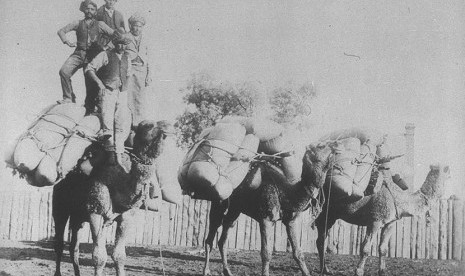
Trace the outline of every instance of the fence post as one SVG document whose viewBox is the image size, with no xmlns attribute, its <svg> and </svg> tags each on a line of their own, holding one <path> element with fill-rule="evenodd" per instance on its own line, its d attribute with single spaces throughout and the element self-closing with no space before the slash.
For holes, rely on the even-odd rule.
<svg viewBox="0 0 465 276">
<path fill-rule="evenodd" d="M 447 229 L 448 209 L 447 200 L 443 199 L 441 201 L 440 199 L 439 210 L 439 259 L 443 260 L 447 259 Z"/>
<path fill-rule="evenodd" d="M 431 254 L 430 258 L 437 259 L 438 259 L 439 247 L 439 227 L 440 223 L 439 218 L 440 220 L 439 213 L 439 207 L 440 203 L 439 201 L 434 203 L 431 207 L 430 212 L 431 218 L 430 222 L 431 232 Z"/>
<path fill-rule="evenodd" d="M 452 244 L 453 224 L 453 199 L 449 198 L 447 201 L 448 206 L 447 221 L 447 259 L 452 259 Z"/>
<path fill-rule="evenodd" d="M 462 247 L 462 234 L 463 228 L 462 230 L 463 222 L 463 202 L 456 196 L 451 196 L 453 207 L 453 230 L 452 228 L 453 233 L 452 238 L 452 258 L 455 260 L 461 260 L 462 256 L 461 257 L 462 250 L 461 245 Z"/>
</svg>

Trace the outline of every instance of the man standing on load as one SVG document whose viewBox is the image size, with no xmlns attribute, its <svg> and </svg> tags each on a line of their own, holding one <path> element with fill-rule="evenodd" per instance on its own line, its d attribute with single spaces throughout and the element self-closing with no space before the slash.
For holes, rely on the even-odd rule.
<svg viewBox="0 0 465 276">
<path fill-rule="evenodd" d="M 131 63 L 131 71 L 128 80 L 128 104 L 132 117 L 132 129 L 135 130 L 140 122 L 147 119 L 147 88 L 152 82 L 149 57 L 149 49 L 147 39 L 143 35 L 143 29 L 146 23 L 144 17 L 137 13 L 129 18 L 130 33 L 131 41 L 127 48 Z"/>
<path fill-rule="evenodd" d="M 120 164 L 124 168 L 123 164 L 124 142 L 129 135 L 130 127 L 130 121 L 129 112 L 127 104 L 127 77 L 131 67 L 129 56 L 125 51 L 127 45 L 131 40 L 127 34 L 123 34 L 113 40 L 114 49 L 101 52 L 90 62 L 85 70 L 86 74 L 96 82 L 99 88 L 99 107 L 101 111 L 101 120 L 102 124 L 101 137 L 106 137 L 105 143 L 105 147 L 108 157 L 108 163 L 112 165 Z"/>
<path fill-rule="evenodd" d="M 63 99 L 58 103 L 76 103 L 76 96 L 73 91 L 71 78 L 78 69 L 85 68 L 89 61 L 101 51 L 101 47 L 97 44 L 102 34 L 111 37 L 116 34 L 115 31 L 103 22 L 97 21 L 95 17 L 97 6 L 92 0 L 86 0 L 81 2 L 80 7 L 80 11 L 84 13 L 85 19 L 72 22 L 59 30 L 58 35 L 62 42 L 70 47 L 76 47 L 75 51 L 70 55 L 61 68 L 59 72 L 63 94 Z M 87 113 L 95 112 L 95 101 L 96 95 L 93 95 L 91 90 L 92 80 L 85 77 L 86 89 L 86 94 L 85 105 Z M 66 34 L 72 31 L 76 31 L 77 43 L 69 41 Z"/>
<path fill-rule="evenodd" d="M 116 10 L 115 9 L 115 5 L 118 0 L 105 0 L 105 4 L 98 8 L 96 15 L 96 19 L 105 23 L 111 28 L 116 31 L 124 33 L 126 32 L 125 22 L 122 13 Z M 103 48 L 105 50 L 110 49 L 115 47 L 111 42 L 111 37 L 105 35 L 102 35 L 99 43 Z"/>
</svg>

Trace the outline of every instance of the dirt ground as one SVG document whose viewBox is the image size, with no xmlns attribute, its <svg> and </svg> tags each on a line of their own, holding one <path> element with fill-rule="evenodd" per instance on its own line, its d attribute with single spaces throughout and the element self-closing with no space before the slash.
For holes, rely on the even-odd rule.
<svg viewBox="0 0 465 276">
<path fill-rule="evenodd" d="M 165 275 L 201 275 L 203 267 L 203 252 L 198 248 L 176 247 L 163 248 L 162 254 L 163 258 L 160 258 L 159 247 L 127 247 L 128 258 L 126 266 L 127 275 L 163 275 L 162 266 L 165 270 Z M 53 246 L 52 242 L 17 242 L 0 240 L 0 276 L 17 275 L 53 275 L 55 270 Z M 436 276 L 465 275 L 465 263 L 456 261 L 421 260 L 399 259 L 387 259 L 388 275 L 432 275 Z M 230 250 L 229 261 L 232 270 L 235 275 L 260 275 L 260 255 L 258 251 L 246 251 Z M 273 255 L 271 270 L 272 275 L 301 275 L 290 253 L 278 252 Z M 353 271 L 357 261 L 358 256 L 338 255 L 328 255 L 329 265 L 333 270 L 334 275 L 353 275 Z M 81 259 L 82 275 L 92 275 L 91 244 L 82 244 L 81 249 Z M 212 275 L 221 275 L 221 264 L 218 250 L 214 249 L 211 267 Z M 317 271 L 318 263 L 316 254 L 306 254 L 306 260 L 312 275 L 319 275 Z M 374 256 L 367 261 L 366 275 L 377 275 L 377 260 Z M 67 250 L 62 267 L 62 275 L 74 275 Z M 113 262 L 110 257 L 106 269 L 107 275 L 115 275 Z M 111 246 L 107 250 L 111 253 Z"/>
</svg>

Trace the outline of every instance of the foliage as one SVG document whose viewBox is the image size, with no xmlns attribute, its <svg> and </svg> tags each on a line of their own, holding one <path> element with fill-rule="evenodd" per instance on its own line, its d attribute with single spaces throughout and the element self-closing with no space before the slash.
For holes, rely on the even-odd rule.
<svg viewBox="0 0 465 276">
<path fill-rule="evenodd" d="M 252 83 L 243 83 L 234 85 L 227 82 L 217 82 L 210 76 L 204 73 L 194 74 L 188 84 L 187 88 L 181 91 L 184 95 L 183 100 L 188 106 L 187 110 L 177 118 L 175 126 L 179 131 L 178 142 L 181 146 L 190 147 L 197 139 L 202 130 L 213 125 L 215 121 L 229 115 L 250 116 L 254 115 L 254 110 L 259 98 L 257 89 Z"/>
<path fill-rule="evenodd" d="M 190 147 L 198 138 L 203 129 L 210 127 L 218 120 L 228 115 L 247 116 L 255 116 L 259 107 L 263 108 L 263 105 L 269 104 L 269 108 L 272 112 L 270 119 L 285 125 L 297 125 L 300 129 L 304 123 L 302 118 L 310 116 L 311 110 L 310 105 L 312 101 L 316 96 L 316 91 L 313 83 L 306 82 L 301 87 L 289 82 L 284 85 L 271 90 L 267 95 L 260 95 L 259 90 L 253 83 L 247 82 L 236 84 L 232 84 L 228 82 L 220 82 L 213 79 L 209 74 L 201 73 L 192 75 L 192 76 L 186 88 L 180 91 L 184 94 L 183 99 L 188 106 L 182 115 L 177 117 L 175 125 L 178 131 L 178 144 L 183 147 Z M 268 101 L 262 99 L 268 95 Z M 264 113 L 262 109 L 260 116 Z"/>
<path fill-rule="evenodd" d="M 273 112 L 273 119 L 278 122 L 284 124 L 291 124 L 296 123 L 296 119 L 300 117 L 310 116 L 311 112 L 311 105 L 312 101 L 317 95 L 313 82 L 307 82 L 300 86 L 297 86 L 290 82 L 284 86 L 278 87 L 271 91 L 269 98 L 271 108 Z"/>
</svg>

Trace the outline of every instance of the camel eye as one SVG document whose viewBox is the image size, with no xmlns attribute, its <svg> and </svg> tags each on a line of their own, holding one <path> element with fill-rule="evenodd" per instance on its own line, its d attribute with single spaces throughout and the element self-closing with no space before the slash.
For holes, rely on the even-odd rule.
<svg viewBox="0 0 465 276">
<path fill-rule="evenodd" d="M 446 173 L 450 172 L 449 171 L 449 166 L 447 166 L 443 168 L 443 172 Z"/>
</svg>

